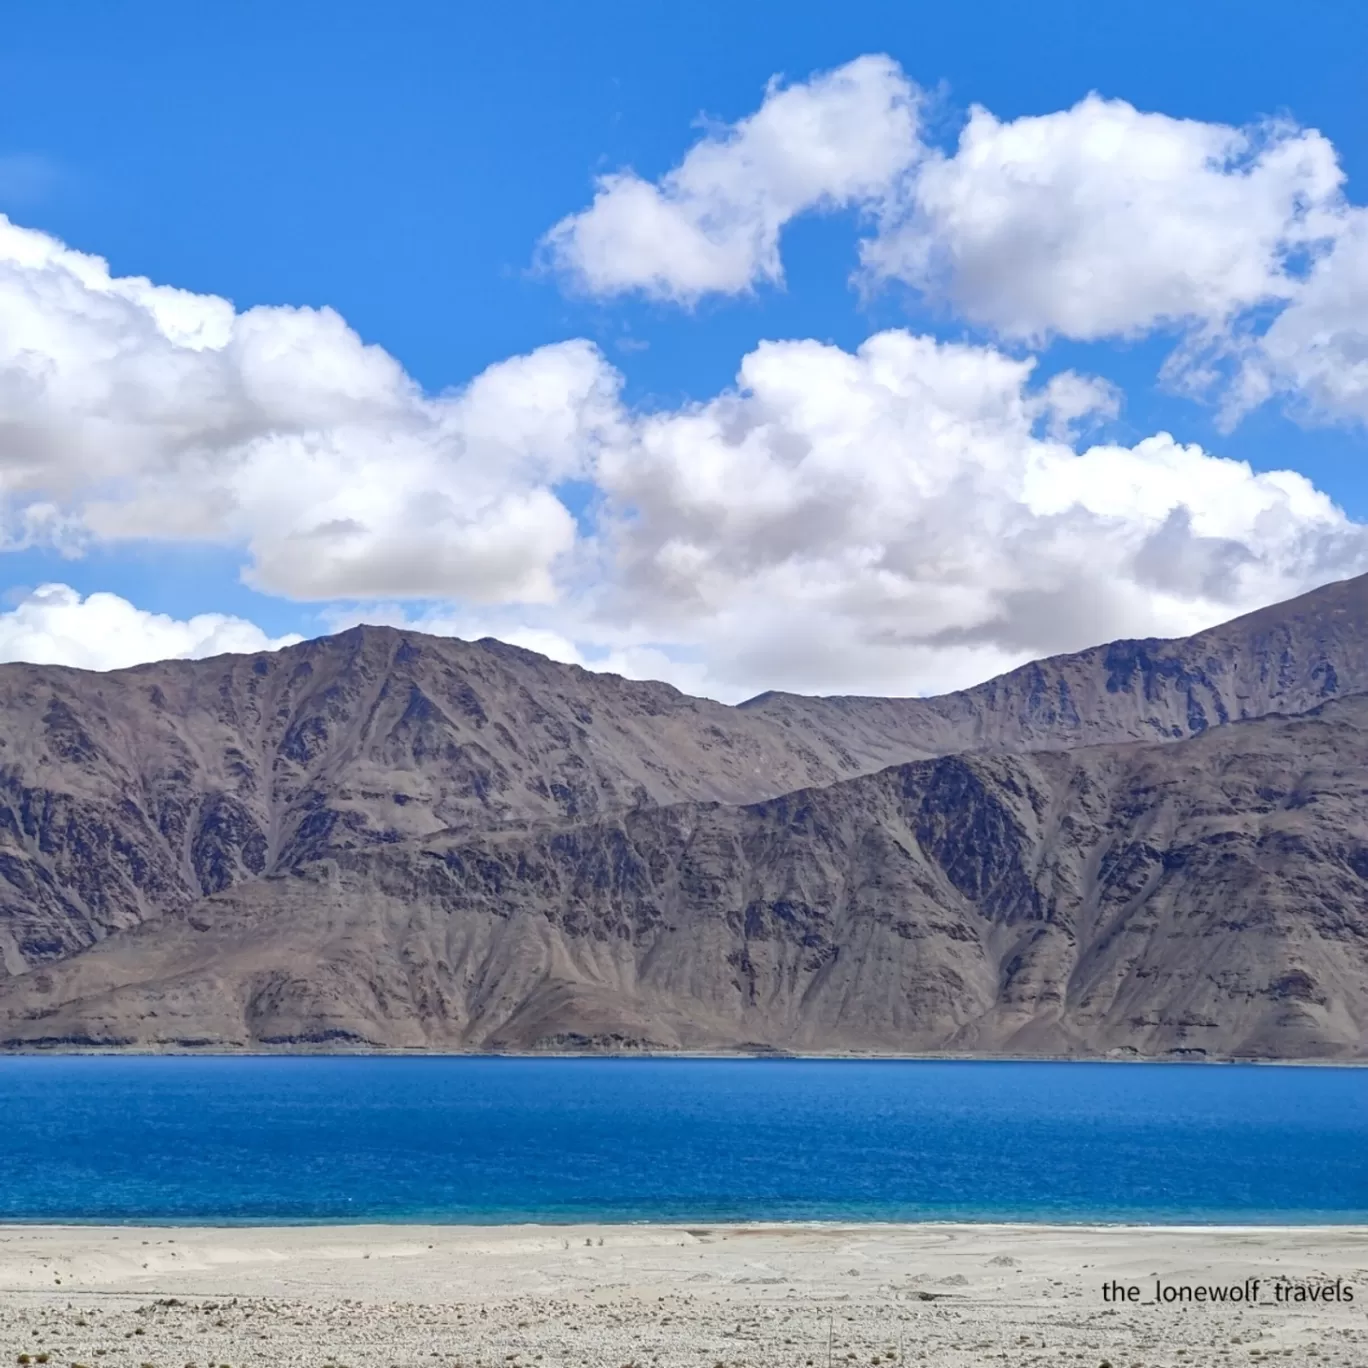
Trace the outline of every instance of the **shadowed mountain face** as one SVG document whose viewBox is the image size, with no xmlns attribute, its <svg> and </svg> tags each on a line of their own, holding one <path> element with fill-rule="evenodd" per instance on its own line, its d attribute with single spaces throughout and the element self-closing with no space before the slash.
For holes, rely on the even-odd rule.
<svg viewBox="0 0 1368 1368">
<path fill-rule="evenodd" d="M 653 1047 L 992 1051 L 1348 1057 L 1368 1053 L 1368 744 L 1368 684 L 1368 581 L 1356 579 L 1178 642 L 1126 642 L 1041 662 L 960 694 L 926 700 L 759 698 L 737 709 L 564 665 L 489 640 L 472 644 L 368 627 L 271 654 L 161 664 L 105 674 L 11 664 L 0 675 L 0 1041 L 250 1046 L 308 1042 L 452 1048 Z"/>
</svg>

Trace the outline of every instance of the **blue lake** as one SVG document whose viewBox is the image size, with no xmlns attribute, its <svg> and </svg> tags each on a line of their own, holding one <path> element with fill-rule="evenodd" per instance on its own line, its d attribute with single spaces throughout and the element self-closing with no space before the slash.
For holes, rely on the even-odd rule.
<svg viewBox="0 0 1368 1368">
<path fill-rule="evenodd" d="M 153 1058 L 13 1057 L 0 1059 L 0 1220 L 140 1222 L 442 1221 L 1014 1220 L 1239 1223 L 1368 1221 L 1368 1071 L 1348 1069 L 974 1062 L 440 1058 Z"/>
</svg>

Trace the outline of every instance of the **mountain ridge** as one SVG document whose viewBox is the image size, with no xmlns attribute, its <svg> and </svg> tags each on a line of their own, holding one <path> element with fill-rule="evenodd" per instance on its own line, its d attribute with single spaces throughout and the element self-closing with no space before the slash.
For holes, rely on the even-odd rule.
<svg viewBox="0 0 1368 1368">
<path fill-rule="evenodd" d="M 207 899 L 171 926 L 140 928 L 153 956 L 118 937 L 0 999 L 7 1045 L 55 1039 L 177 1045 L 188 1037 L 139 1034 L 139 1022 L 205 1022 L 206 1002 L 219 1014 L 206 1040 L 235 1049 L 324 1040 L 383 1048 L 535 1050 L 565 1048 L 1068 1054 L 1126 1057 L 1360 1058 L 1368 1017 L 1368 783 L 1368 695 L 1354 695 L 1293 718 L 1255 719 L 1173 745 L 1138 744 L 1013 755 L 983 753 L 928 759 L 742 807 L 695 802 L 461 837 L 446 833 L 391 848 L 350 851 Z M 1192 782 L 1216 752 L 1223 759 L 1220 795 Z M 1296 755 L 1316 778 L 1279 778 Z M 1261 893 L 1242 913 L 1229 895 Z"/>
<path fill-rule="evenodd" d="M 1125 638 L 1032 661 L 969 688 L 924 699 L 883 698 L 855 695 L 817 697 L 767 690 L 737 705 L 741 710 L 783 718 L 821 731 L 825 718 L 865 714 L 874 735 L 897 726 L 916 708 L 953 727 L 958 722 L 964 749 L 1011 744 L 1014 739 L 973 724 L 975 707 L 983 705 L 1001 721 L 1020 726 L 1029 744 L 1032 724 L 1064 729 L 1070 744 L 1118 740 L 1175 739 L 1230 720 L 1266 714 L 1277 701 L 1290 702 L 1295 712 L 1339 693 L 1363 687 L 1368 677 L 1368 646 L 1363 637 L 1368 618 L 1368 575 L 1319 587 L 1288 601 L 1253 611 L 1184 638 Z M 1133 696 L 1138 689 L 1155 710 L 1138 718 L 1116 717 L 1116 709 L 1097 709 L 1096 689 L 1080 709 L 1071 680 L 1091 673 L 1103 679 L 1103 694 Z M 1297 635 L 1309 622 L 1314 630 Z M 1114 730 L 1102 736 L 1108 721 Z"/>
<path fill-rule="evenodd" d="M 975 778 L 959 807 L 942 814 L 952 845 L 1024 850 L 1007 784 L 1040 786 L 1051 759 L 999 773 L 991 765 L 1056 754 L 1108 768 L 1100 753 L 1174 748 L 1170 763 L 1213 802 L 1222 801 L 1221 774 L 1184 770 L 1193 742 L 1263 720 L 1268 753 L 1297 762 L 1297 720 L 1340 698 L 1353 715 L 1368 684 L 1368 577 L 1344 581 L 1185 638 L 1117 642 L 1032 663 L 959 693 L 928 699 L 812 698 L 769 691 L 735 707 L 553 661 L 489 638 L 473 643 L 367 626 L 273 652 L 151 664 L 103 674 L 21 664 L 0 667 L 0 1036 L 22 1049 L 39 1019 L 79 1038 L 85 975 L 143 955 L 146 970 L 194 920 L 210 928 L 231 904 L 239 921 L 259 905 L 311 932 L 254 969 L 253 1008 L 224 1019 L 200 964 L 182 1037 L 242 1046 L 311 1037 L 430 1048 L 515 1044 L 554 1049 L 554 1039 L 708 1048 L 838 1048 L 1002 1049 L 1007 997 L 977 1027 L 916 1024 L 908 1009 L 862 1023 L 831 1014 L 812 997 L 810 1023 L 730 1016 L 725 1031 L 703 1006 L 733 975 L 747 938 L 713 937 L 707 956 L 690 948 L 683 995 L 658 994 L 623 1016 L 626 989 L 595 960 L 559 981 L 560 1007 L 515 975 L 502 990 L 521 998 L 522 1018 L 498 1037 L 490 1002 L 461 997 L 456 951 L 415 939 L 431 956 L 430 1000 L 462 998 L 465 1027 L 442 1036 L 397 977 L 385 991 L 410 1017 L 376 1032 L 365 990 L 350 980 L 352 1027 L 323 1001 L 304 1007 L 332 971 L 316 952 L 335 922 L 360 936 L 356 899 L 388 906 L 383 886 L 433 841 L 489 851 L 521 842 L 525 859 L 550 832 L 580 832 L 687 808 L 703 826 L 749 821 L 753 805 L 833 789 L 826 802 L 857 802 L 848 786 L 896 767 L 958 756 Z M 1309 976 L 1338 1004 L 1304 1041 L 1292 1028 L 1212 1039 L 1211 1049 L 1295 1049 L 1344 1059 L 1364 1052 L 1359 988 L 1319 967 Z M 1043 979 L 1022 1039 L 1072 1052 L 1182 1049 L 1177 1019 L 1133 1039 L 1113 1023 L 1051 1025 L 1051 998 Z M 904 889 L 908 926 L 945 925 L 996 944 L 937 876 Z M 956 974 L 967 1003 L 986 993 L 986 958 L 970 973 L 927 952 L 906 993 L 930 1004 L 940 991 L 931 967 Z M 524 956 L 552 951 L 517 899 L 540 908 L 547 894 L 511 881 L 505 914 L 523 916 Z M 891 862 L 873 872 L 898 884 L 887 814 L 865 832 Z M 1331 843 L 1358 850 L 1357 818 L 1337 804 Z M 790 869 L 837 854 L 786 836 Z M 830 946 L 903 964 L 879 939 Z M 1355 728 L 1342 723 L 1346 763 L 1368 768 Z M 134 1040 L 152 1040 L 122 1008 L 107 1019 Z M 761 869 L 731 860 L 727 896 Z M 1240 895 L 1275 902 L 1284 894 L 1252 878 Z M 462 954 L 480 961 L 480 911 Z M 1290 859 L 1279 877 L 1299 887 L 1306 871 Z M 1129 822 L 1153 820 L 1137 792 Z M 150 1021 L 179 1013 L 145 999 Z M 1262 820 L 1252 799 L 1230 819 Z M 289 954 L 315 978 L 300 988 Z M 1021 969 L 992 991 L 1018 992 Z M 702 927 L 711 916 L 701 903 L 688 914 Z M 1080 909 L 1092 876 L 1076 876 Z M 1302 933 L 1279 921 L 1281 945 Z M 1074 839 L 1053 835 L 1055 856 Z M 1322 764 L 1319 783 L 1340 783 Z"/>
</svg>

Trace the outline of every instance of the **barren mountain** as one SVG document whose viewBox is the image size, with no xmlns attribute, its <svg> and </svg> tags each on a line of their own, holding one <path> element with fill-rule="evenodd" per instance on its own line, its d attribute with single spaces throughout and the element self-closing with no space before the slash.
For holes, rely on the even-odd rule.
<svg viewBox="0 0 1368 1368">
<path fill-rule="evenodd" d="M 247 1046 L 315 1040 L 435 1048 L 607 1046 L 1109 1051 L 1352 1055 L 1365 1053 L 1365 871 L 1363 699 L 1323 700 L 1368 691 L 1368 578 L 1341 583 L 1184 640 L 1123 642 L 1034 664 L 963 693 L 925 700 L 757 698 L 737 709 L 562 664 L 492 641 L 469 643 L 367 627 L 271 654 L 160 664 L 104 674 L 19 665 L 0 666 L 0 1030 L 13 1046 L 48 1040 Z"/>
<path fill-rule="evenodd" d="M 1368 689 L 1368 575 L 1326 586 L 1298 598 L 1241 617 L 1189 638 L 1121 640 L 1076 653 L 1034 662 L 971 689 L 931 699 L 817 698 L 770 692 L 748 701 L 741 708 L 834 741 L 861 761 L 879 764 L 889 749 L 914 736 L 933 753 L 988 749 L 1019 750 L 1102 743 L 1180 739 L 1229 721 L 1305 710 L 1339 694 Z"/>
<path fill-rule="evenodd" d="M 0 665 L 0 962 L 10 974 L 62 957 L 118 929 L 184 906 L 240 880 L 292 867 L 327 850 L 398 841 L 448 828 L 476 829 L 532 817 L 574 817 L 690 798 L 744 801 L 861 770 L 839 747 L 657 683 L 636 683 L 559 664 L 495 641 L 469 643 L 366 627 L 273 653 L 170 662 L 103 674 L 28 665 Z"/>
<path fill-rule="evenodd" d="M 45 970 L 15 979 L 0 1000 L 6 1039 L 243 1046 L 324 1041 L 426 1048 L 756 1048 L 1282 1057 L 1360 1056 L 1368 1029 L 1368 697 L 1354 696 L 1297 718 L 1238 723 L 1174 745 L 1091 747 L 1068 752 L 941 757 L 747 806 L 688 803 L 463 838 L 449 835 L 324 858 L 288 874 L 243 884 Z"/>
</svg>

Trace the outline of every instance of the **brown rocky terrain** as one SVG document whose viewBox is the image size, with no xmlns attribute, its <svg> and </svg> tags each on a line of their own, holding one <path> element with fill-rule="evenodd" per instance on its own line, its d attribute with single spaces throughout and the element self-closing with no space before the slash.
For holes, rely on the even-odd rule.
<svg viewBox="0 0 1368 1368">
<path fill-rule="evenodd" d="M 30 665 L 0 665 L 0 963 L 11 974 L 64 957 L 115 931 L 188 905 L 241 880 L 293 867 L 329 850 L 395 842 L 445 829 L 480 829 L 520 818 L 581 816 L 691 798 L 745 801 L 860 770 L 837 746 L 796 736 L 779 724 L 654 683 L 636 683 L 563 665 L 495 641 L 469 643 L 366 627 L 272 653 L 164 663 L 102 674 Z"/>
<path fill-rule="evenodd" d="M 164 663 L 104 674 L 22 665 L 0 666 L 0 1036 L 11 1048 L 92 1043 L 138 1047 L 685 1048 L 1363 1057 L 1368 1044 L 1368 662 L 1368 578 L 1338 584 L 1181 641 L 1122 642 L 1040 662 L 958 695 L 922 700 L 760 698 L 735 708 L 553 662 L 517 648 L 366 627 L 271 654 Z"/>
<path fill-rule="evenodd" d="M 1350 1058 L 1363 1050 L 1368 1019 L 1368 696 L 1352 696 L 1304 716 L 1231 725 L 1178 744 L 940 757 L 742 807 L 712 802 L 641 808 L 583 823 L 548 821 L 505 832 L 452 835 L 335 854 L 282 875 L 249 881 L 13 983 L 1 1001 L 11 1041 L 82 1039 L 150 1045 L 330 1042 L 439 1049 L 637 1048 L 928 1051 Z"/>
</svg>

